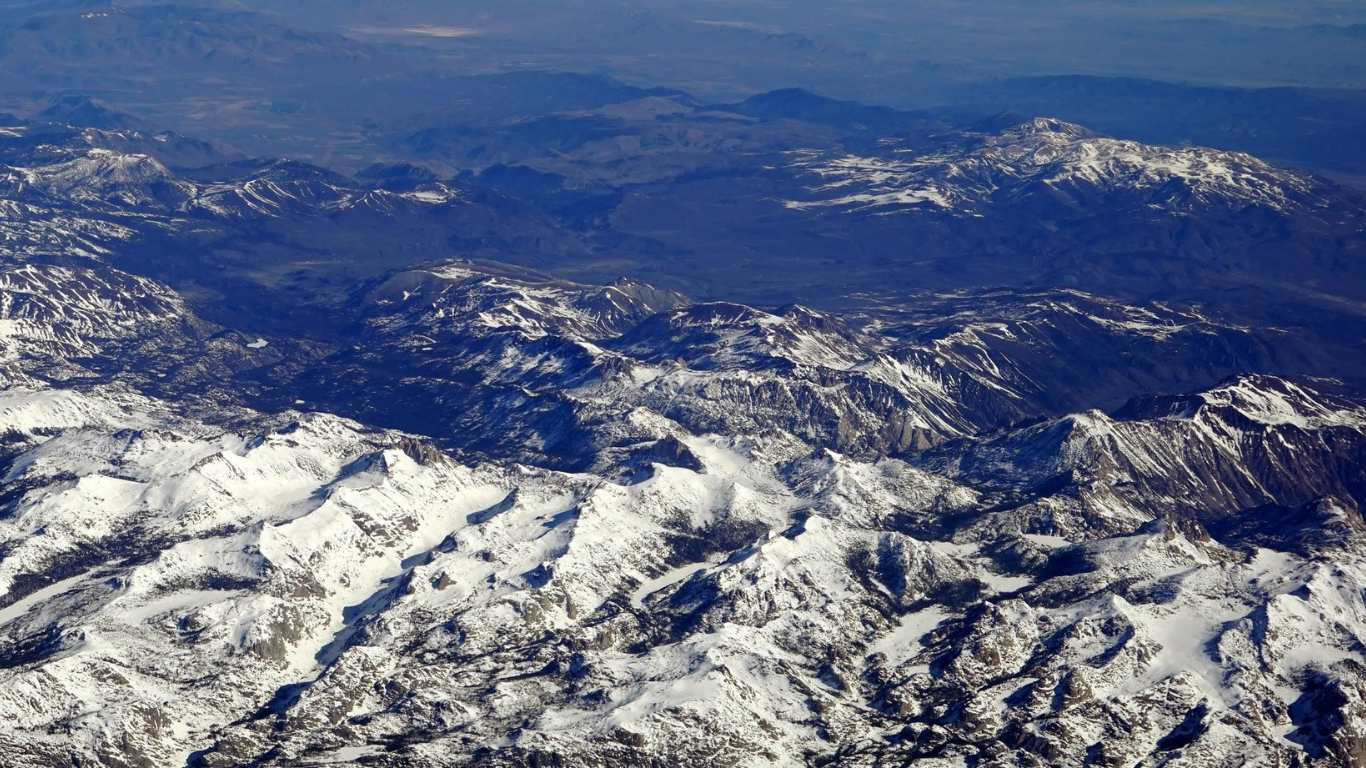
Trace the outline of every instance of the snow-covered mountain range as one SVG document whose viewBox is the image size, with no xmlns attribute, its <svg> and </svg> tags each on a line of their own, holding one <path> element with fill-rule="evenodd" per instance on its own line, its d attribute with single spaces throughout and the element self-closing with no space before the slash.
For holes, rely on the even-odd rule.
<svg viewBox="0 0 1366 768">
<path fill-rule="evenodd" d="M 1190 212 L 1208 208 L 1242 209 L 1250 206 L 1340 216 L 1360 213 L 1337 205 L 1332 185 L 1308 175 L 1273 166 L 1246 154 L 1201 148 L 1164 148 L 1102 136 L 1074 124 L 1038 117 L 997 131 L 972 132 L 955 137 L 947 146 L 924 150 L 904 147 L 889 139 L 871 156 L 799 150 L 792 153 L 791 167 L 820 181 L 807 189 L 805 198 L 786 201 L 788 207 L 888 213 L 930 206 L 974 216 L 1002 202 L 1032 199 L 1076 207 L 1079 201 L 1099 193 L 1113 204 Z"/>
<path fill-rule="evenodd" d="M 11 387 L 0 409 L 7 435 L 4 583 L 4 744 L 19 766 L 63 765 L 72 758 L 110 765 L 536 764 L 552 758 L 578 764 L 790 764 L 899 765 L 909 759 L 1079 765 L 1098 752 L 1124 763 L 1231 765 L 1354 755 L 1362 687 L 1362 457 L 1366 450 L 1366 409 L 1282 380 L 1252 377 L 1131 416 L 1080 415 L 907 458 L 860 461 L 786 436 L 675 436 L 634 446 L 639 466 L 628 478 L 492 465 L 463 467 L 418 440 L 324 415 L 220 413 L 212 424 L 112 385 L 85 391 Z"/>
<path fill-rule="evenodd" d="M 1264 324 L 1255 299 L 1118 298 L 1056 285 L 834 296 L 824 305 L 754 306 L 626 279 L 603 285 L 526 266 L 588 251 L 576 234 L 513 193 L 400 168 L 355 180 L 298 163 L 245 161 L 175 135 L 20 124 L 0 135 L 0 755 L 14 768 L 578 766 L 1355 766 L 1366 751 L 1366 391 L 1350 377 L 1355 337 L 1337 313 Z M 1049 120 L 960 133 L 953 154 L 903 156 L 891 142 L 877 161 L 790 152 L 796 181 L 822 180 L 799 205 L 826 220 L 843 211 L 924 213 L 942 203 L 971 218 L 1039 199 L 1093 216 L 1121 199 L 1174 217 L 1256 209 L 1351 228 L 1351 197 L 1320 180 L 1222 152 L 1135 146 Z"/>
</svg>

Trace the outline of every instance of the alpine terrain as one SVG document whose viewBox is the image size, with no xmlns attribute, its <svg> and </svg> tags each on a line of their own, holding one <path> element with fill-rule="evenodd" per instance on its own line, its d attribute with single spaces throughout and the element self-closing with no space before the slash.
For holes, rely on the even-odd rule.
<svg viewBox="0 0 1366 768">
<path fill-rule="evenodd" d="M 970 123 L 780 91 L 733 104 L 621 86 L 613 97 L 460 127 L 439 122 L 388 141 L 380 163 L 352 172 L 292 159 L 256 159 L 223 143 L 155 129 L 70 95 L 0 126 L 0 764 L 6 768 L 643 767 L 1366 767 L 1366 206 L 1361 191 L 1243 153 L 1115 139 L 1060 120 L 1007 115 Z M 325 66 L 332 38 L 270 31 L 234 39 L 233 67 Z M 165 25 L 184 46 L 201 45 L 213 18 L 141 8 L 100 26 Z M 29 62 L 45 26 L 0 36 L 3 56 Z M 117 34 L 90 56 L 146 56 Z M 341 59 L 349 67 L 388 53 L 362 48 Z M 76 16 L 36 16 L 65 30 Z"/>
</svg>

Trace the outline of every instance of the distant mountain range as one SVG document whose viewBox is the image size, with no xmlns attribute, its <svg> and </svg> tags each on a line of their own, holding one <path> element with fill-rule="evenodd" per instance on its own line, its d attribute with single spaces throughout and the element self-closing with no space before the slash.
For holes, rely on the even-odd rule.
<svg viewBox="0 0 1366 768">
<path fill-rule="evenodd" d="M 733 102 L 760 93 L 748 106 L 769 109 L 797 87 L 846 97 L 806 106 L 802 119 L 889 130 L 905 115 L 898 110 L 855 104 L 849 98 L 928 111 L 957 125 L 1003 111 L 1058 118 L 1146 143 L 1216 147 L 1328 172 L 1359 184 L 1366 167 L 1359 136 L 1366 127 L 1366 105 L 1354 23 L 1291 26 L 1246 24 L 1240 8 L 1226 9 L 1227 19 L 1189 19 L 1171 7 L 1145 9 L 1149 23 L 1126 14 L 1097 17 L 1070 4 L 1048 9 L 1054 23 L 1031 25 L 1029 35 L 1008 34 L 1024 10 L 1009 3 L 977 9 L 978 23 L 957 24 L 961 10 L 885 7 L 880 22 L 813 3 L 768 23 L 698 18 L 694 7 L 614 9 L 592 3 L 570 3 L 551 8 L 525 2 L 447 4 L 414 2 L 386 10 L 356 2 L 130 2 L 37 0 L 0 4 L 0 109 L 31 116 L 51 94 L 96 96 L 155 125 L 240 146 L 249 154 L 281 154 L 355 172 L 386 153 L 400 163 L 414 160 L 395 147 L 399 138 L 456 124 L 466 129 L 658 96 L 693 94 L 698 103 Z M 1108 51 L 1094 46 L 1116 35 L 1115 25 L 1137 24 Z M 767 8 L 715 9 L 723 15 L 773 15 Z M 802 31 L 787 28 L 802 16 L 827 20 Z M 1039 50 L 1031 40 L 1059 35 L 1056 50 Z M 1350 22 L 1353 11 L 1328 2 L 1339 22 Z M 669 82 L 668 88 L 635 84 Z"/>
</svg>

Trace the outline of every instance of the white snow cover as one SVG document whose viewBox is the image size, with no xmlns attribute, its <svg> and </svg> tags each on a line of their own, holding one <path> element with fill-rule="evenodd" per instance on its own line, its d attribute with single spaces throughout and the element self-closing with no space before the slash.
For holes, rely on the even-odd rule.
<svg viewBox="0 0 1366 768">
<path fill-rule="evenodd" d="M 1184 210 L 1201 203 L 1242 206 L 1253 203 L 1282 210 L 1313 208 L 1326 202 L 1319 196 L 1320 183 L 1306 175 L 1274 167 L 1246 154 L 1201 148 L 1166 148 L 1100 136 L 1075 125 L 1048 118 L 1037 118 L 997 134 L 980 135 L 975 142 L 924 152 L 888 145 L 880 155 L 869 157 L 803 149 L 791 153 L 790 167 L 819 179 L 802 198 L 783 201 L 790 208 L 884 213 L 940 209 L 975 215 L 979 208 L 1001 197 L 1018 198 L 1045 188 L 1060 191 L 1097 189 L 1149 196 L 1151 202 Z"/>
<path fill-rule="evenodd" d="M 1236 754 L 1270 765 L 1301 753 L 1289 716 L 1311 673 L 1349 679 L 1345 664 L 1363 661 L 1351 629 L 1366 622 L 1366 563 L 1355 548 L 1336 552 L 1332 564 L 1262 547 L 1245 555 L 1157 520 L 1112 535 L 1042 531 L 1032 514 L 983 516 L 977 491 L 895 460 L 861 462 L 827 452 L 774 461 L 757 442 L 685 436 L 697 469 L 653 465 L 647 477 L 622 480 L 522 468 L 460 466 L 397 435 L 325 415 L 244 416 L 227 429 L 176 415 L 157 401 L 110 387 L 88 391 L 13 388 L 0 395 L 0 426 L 17 450 L 5 482 L 20 491 L 0 518 L 0 647 L 11 649 L 0 673 L 0 736 L 25 767 L 68 748 L 92 757 L 111 747 L 152 765 L 181 765 L 196 750 L 227 766 L 270 752 L 283 764 L 343 764 L 385 752 L 389 735 L 423 733 L 402 751 L 414 765 L 459 764 L 481 748 L 629 757 L 635 747 L 678 756 L 684 764 L 793 765 L 843 744 L 890 756 L 950 710 L 988 734 L 1019 726 L 1073 754 L 1095 742 L 1137 764 L 1202 706 L 1212 720 L 1184 749 L 1188 765 L 1210 765 Z M 1091 565 L 1083 569 L 1005 566 L 1001 542 Z M 1323 412 L 1297 429 L 1356 429 Z M 1118 431 L 1093 417 L 1076 417 L 1089 438 Z M 944 761 L 976 754 L 965 742 L 937 754 Z M 1271 382 L 1231 385 L 1248 400 Z M 1043 730 L 1049 722 L 1067 723 L 1066 734 Z"/>
</svg>

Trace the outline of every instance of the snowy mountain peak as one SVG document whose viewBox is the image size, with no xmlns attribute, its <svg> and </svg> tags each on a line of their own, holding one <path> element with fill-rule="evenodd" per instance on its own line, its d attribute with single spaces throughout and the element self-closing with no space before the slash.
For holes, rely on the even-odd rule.
<svg viewBox="0 0 1366 768">
<path fill-rule="evenodd" d="M 688 301 L 680 295 L 635 282 L 609 286 L 580 285 L 527 271 L 521 272 L 504 267 L 482 268 L 472 263 L 449 263 L 426 270 L 406 271 L 393 276 L 366 296 L 366 302 L 381 308 L 387 316 L 382 323 L 426 324 L 434 331 L 451 322 L 462 328 L 468 324 L 491 331 L 516 330 L 534 339 L 553 334 L 575 340 L 599 340 L 615 336 L 642 320 Z"/>
<path fill-rule="evenodd" d="M 124 344 L 161 335 L 178 333 L 188 314 L 180 296 L 153 281 L 116 271 L 29 264 L 0 270 L 0 353 L 7 362 L 23 358 L 33 362 L 56 361 L 93 357 L 105 344 Z"/>
<path fill-rule="evenodd" d="M 1071 140 L 1091 140 L 1104 138 L 1102 135 L 1078 125 L 1057 119 L 1045 117 L 1038 117 L 1025 120 L 1014 126 L 1006 129 L 994 136 L 985 137 L 988 143 L 1009 143 L 1020 138 L 1033 136 Z"/>
<path fill-rule="evenodd" d="M 795 151 L 790 168 L 813 179 L 805 197 L 786 201 L 790 208 L 885 214 L 900 211 L 945 211 L 972 217 L 1003 201 L 1032 201 L 1037 205 L 1063 205 L 1079 208 L 1094 195 L 1103 195 L 1110 205 L 1151 206 L 1166 211 L 1228 210 L 1253 205 L 1284 211 L 1317 211 L 1331 206 L 1335 194 L 1326 181 L 1295 171 L 1276 168 L 1245 154 L 1198 148 L 1167 148 L 1110 138 L 1058 120 L 1037 118 L 993 134 L 963 134 L 929 146 L 884 146 L 877 155 L 835 155 L 825 152 Z"/>
<path fill-rule="evenodd" d="M 1130 403 L 1115 414 L 1121 418 L 1168 418 L 1181 419 L 1204 418 L 1239 418 L 1249 423 L 1271 427 L 1294 426 L 1306 429 L 1333 427 L 1356 427 L 1366 423 L 1366 414 L 1360 405 L 1332 393 L 1341 383 L 1330 381 L 1298 383 L 1290 380 L 1262 375 L 1243 375 L 1193 396 L 1145 398 Z M 1316 383 L 1323 387 L 1322 392 L 1311 387 Z"/>
</svg>

